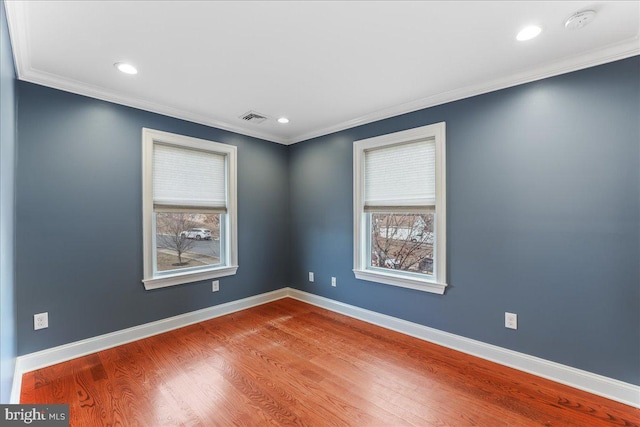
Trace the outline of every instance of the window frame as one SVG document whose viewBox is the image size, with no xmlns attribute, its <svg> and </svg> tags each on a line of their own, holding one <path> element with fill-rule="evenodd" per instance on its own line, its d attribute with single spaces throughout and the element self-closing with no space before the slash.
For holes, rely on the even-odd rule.
<svg viewBox="0 0 640 427">
<path fill-rule="evenodd" d="M 446 122 L 440 122 L 434 124 L 360 140 L 354 142 L 353 154 L 354 168 L 354 264 L 353 272 L 356 278 L 369 281 L 439 294 L 444 294 L 447 285 L 446 240 Z M 367 234 L 369 227 L 366 219 L 369 215 L 364 211 L 365 181 L 365 151 L 373 149 L 432 138 L 435 142 L 436 154 L 435 158 L 436 198 L 434 230 L 435 237 L 434 252 L 435 258 L 433 275 L 427 278 L 420 277 L 416 274 L 404 272 L 394 273 L 392 270 L 370 268 L 368 254 L 369 250 L 368 243 L 370 238 Z"/>
<path fill-rule="evenodd" d="M 147 128 L 142 128 L 142 201 L 143 231 L 143 254 L 144 272 L 142 281 L 146 290 L 161 288 L 215 278 L 234 275 L 238 269 L 237 240 L 237 147 L 225 144 Z M 227 212 L 220 226 L 224 225 L 223 241 L 220 249 L 224 251 L 224 264 L 191 271 L 174 270 L 160 274 L 154 271 L 155 257 L 155 242 L 153 190 L 153 151 L 155 144 L 160 144 L 215 153 L 225 156 L 226 174 Z"/>
</svg>

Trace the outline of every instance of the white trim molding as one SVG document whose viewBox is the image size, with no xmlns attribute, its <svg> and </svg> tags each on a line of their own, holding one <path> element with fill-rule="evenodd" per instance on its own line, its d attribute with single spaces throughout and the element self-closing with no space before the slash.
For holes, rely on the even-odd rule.
<svg viewBox="0 0 640 427">
<path fill-rule="evenodd" d="M 18 358 L 16 358 L 14 365 L 14 373 L 10 395 L 9 404 L 20 404 L 20 399 L 22 380 L 22 375 L 27 371 L 20 371 L 18 363 Z"/>
<path fill-rule="evenodd" d="M 640 35 L 636 37 L 582 54 L 561 59 L 529 70 L 484 82 L 470 85 L 435 94 L 402 104 L 389 107 L 340 123 L 294 136 L 290 141 L 284 143 L 288 145 L 304 141 L 397 116 L 500 90 L 596 66 L 629 58 L 640 54 Z"/>
<path fill-rule="evenodd" d="M 208 320 L 288 297 L 288 287 L 277 290 L 179 315 L 83 340 L 20 356 L 16 360 L 14 378 L 11 397 L 11 403 L 18 403 L 20 395 L 22 376 L 25 373 L 107 349 Z"/>
<path fill-rule="evenodd" d="M 143 282 L 146 290 L 154 289 L 226 276 L 235 275 L 238 268 L 237 211 L 237 147 L 230 145 L 142 127 L 142 180 L 143 198 L 142 202 L 143 218 L 143 245 L 144 275 Z M 224 241 L 221 257 L 224 265 L 198 268 L 197 270 L 187 269 L 174 270 L 169 272 L 157 272 L 154 263 L 156 246 L 155 241 L 153 182 L 154 153 L 155 147 L 160 144 L 218 154 L 225 157 L 225 170 L 226 210 L 224 226 L 221 225 L 221 237 Z"/>
<path fill-rule="evenodd" d="M 28 35 L 28 1 L 6 1 L 5 3 L 10 36 L 12 43 L 16 73 L 19 79 L 25 81 L 72 93 L 168 116 L 244 135 L 286 145 L 290 143 L 290 139 L 284 139 L 263 131 L 250 129 L 223 121 L 214 119 L 209 116 L 182 108 L 177 108 L 129 95 L 121 95 L 107 88 L 91 84 L 68 77 L 42 71 L 32 66 L 31 59 L 31 50 Z"/>
<path fill-rule="evenodd" d="M 497 346 L 471 339 L 361 308 L 295 289 L 289 288 L 287 293 L 289 297 L 360 320 L 468 354 L 541 377 L 629 405 L 640 408 L 640 386 L 635 385 L 564 365 Z"/>
<path fill-rule="evenodd" d="M 111 90 L 67 77 L 44 72 L 34 67 L 31 61 L 31 50 L 29 44 L 27 10 L 29 1 L 6 1 L 5 5 L 17 76 L 21 80 L 38 84 L 73 93 L 176 118 L 285 145 L 289 145 L 392 117 L 515 86 L 628 58 L 640 54 L 639 36 L 568 57 L 549 62 L 522 72 L 509 75 L 488 81 L 434 94 L 398 105 L 391 106 L 338 123 L 285 137 L 276 135 L 271 132 L 258 130 L 214 119 L 204 114 L 192 111 L 187 108 L 177 108 L 149 101 L 139 97 L 115 93 Z"/>
<path fill-rule="evenodd" d="M 21 356 L 16 359 L 15 371 L 10 403 L 19 403 L 22 375 L 28 372 L 162 333 L 288 297 L 357 319 L 465 353 L 541 377 L 638 408 L 640 408 L 640 386 L 628 383 L 493 345 L 435 329 L 302 291 L 292 288 L 283 288 L 278 290 L 210 307 L 161 320 Z"/>
<path fill-rule="evenodd" d="M 411 277 L 403 277 L 400 275 L 388 274 L 383 271 L 374 271 L 363 269 L 353 269 L 354 275 L 357 279 L 380 283 L 396 286 L 443 295 L 447 285 L 440 283 L 423 280 L 415 279 Z"/>
<path fill-rule="evenodd" d="M 217 278 L 234 275 L 235 275 L 239 266 L 229 266 L 212 268 L 202 271 L 178 273 L 144 280 L 143 279 L 145 290 L 152 290 L 172 286 Z"/>
<path fill-rule="evenodd" d="M 353 146 L 353 203 L 354 227 L 353 231 L 354 253 L 354 274 L 357 279 L 364 280 L 444 295 L 447 284 L 446 243 L 446 122 L 440 122 L 428 125 L 354 141 Z M 371 246 L 365 206 L 365 166 L 367 151 L 431 139 L 435 142 L 434 174 L 435 178 L 435 219 L 434 223 L 435 239 L 434 251 L 435 259 L 433 277 L 417 273 L 406 273 L 391 269 L 370 267 Z M 397 209 L 409 208 L 407 204 Z"/>
</svg>

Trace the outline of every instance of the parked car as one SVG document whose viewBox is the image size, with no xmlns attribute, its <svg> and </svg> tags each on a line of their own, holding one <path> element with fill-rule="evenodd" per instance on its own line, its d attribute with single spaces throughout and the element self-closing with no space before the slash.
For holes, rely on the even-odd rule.
<svg viewBox="0 0 640 427">
<path fill-rule="evenodd" d="M 193 228 L 186 231 L 181 231 L 181 237 L 184 237 L 190 239 L 202 240 L 203 239 L 207 240 L 211 240 L 211 232 L 209 229 L 199 228 Z"/>
</svg>

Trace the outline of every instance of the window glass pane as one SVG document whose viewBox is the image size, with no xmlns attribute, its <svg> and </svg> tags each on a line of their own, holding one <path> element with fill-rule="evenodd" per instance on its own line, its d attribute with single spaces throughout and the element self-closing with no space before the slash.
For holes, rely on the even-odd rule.
<svg viewBox="0 0 640 427">
<path fill-rule="evenodd" d="M 384 268 L 407 272 L 433 275 L 434 249 L 434 223 L 435 211 L 418 214 L 412 213 L 374 213 L 368 214 L 370 231 L 370 253 L 369 266 L 375 268 Z"/>
<path fill-rule="evenodd" d="M 156 234 L 156 271 L 160 272 L 171 270 L 212 266 L 221 264 L 221 235 L 223 215 L 206 213 L 168 213 L 162 212 L 155 214 Z"/>
</svg>

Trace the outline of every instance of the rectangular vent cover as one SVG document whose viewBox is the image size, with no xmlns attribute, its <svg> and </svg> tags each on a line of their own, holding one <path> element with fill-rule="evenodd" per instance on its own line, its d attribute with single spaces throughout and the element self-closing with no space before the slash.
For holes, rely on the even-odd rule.
<svg viewBox="0 0 640 427">
<path fill-rule="evenodd" d="M 243 120 L 250 122 L 259 124 L 267 120 L 267 117 L 253 111 L 248 111 L 250 112 L 246 113 L 240 117 Z"/>
</svg>

